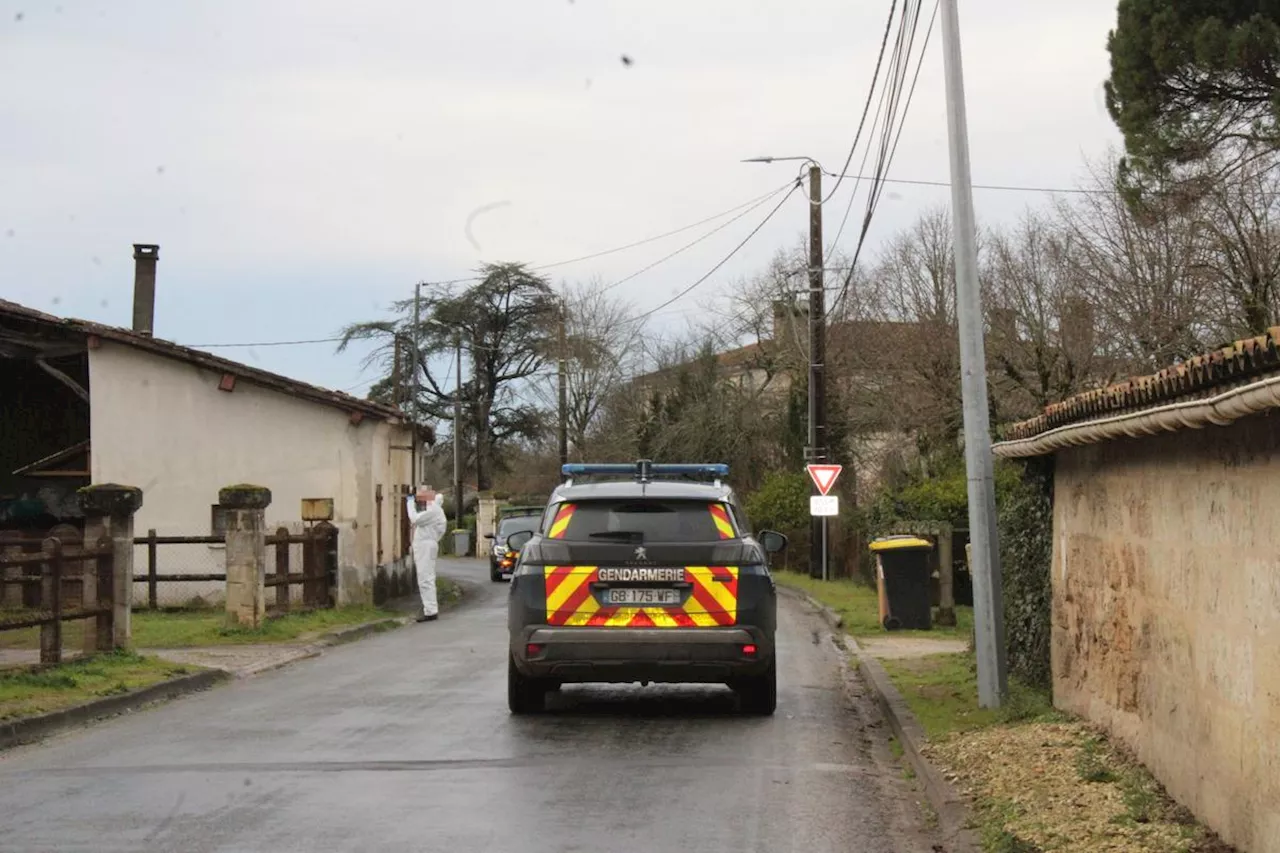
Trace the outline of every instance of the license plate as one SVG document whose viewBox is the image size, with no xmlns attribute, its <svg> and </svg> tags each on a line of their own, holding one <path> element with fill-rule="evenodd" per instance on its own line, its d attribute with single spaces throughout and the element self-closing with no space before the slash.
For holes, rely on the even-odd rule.
<svg viewBox="0 0 1280 853">
<path fill-rule="evenodd" d="M 607 605 L 680 605 L 680 594 L 678 590 L 670 589 L 640 588 L 611 588 L 604 591 L 604 600 Z"/>
</svg>

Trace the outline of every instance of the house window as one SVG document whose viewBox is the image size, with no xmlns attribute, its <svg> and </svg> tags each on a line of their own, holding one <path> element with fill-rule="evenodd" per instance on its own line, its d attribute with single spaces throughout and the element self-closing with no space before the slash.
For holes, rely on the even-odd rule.
<svg viewBox="0 0 1280 853">
<path fill-rule="evenodd" d="M 211 535 L 222 537 L 226 535 L 228 523 L 228 510 L 216 504 L 211 506 Z"/>
</svg>

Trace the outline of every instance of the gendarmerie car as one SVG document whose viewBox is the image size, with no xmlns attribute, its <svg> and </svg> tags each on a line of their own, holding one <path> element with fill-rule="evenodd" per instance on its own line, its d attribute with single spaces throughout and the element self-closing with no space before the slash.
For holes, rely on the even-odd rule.
<svg viewBox="0 0 1280 853">
<path fill-rule="evenodd" d="M 518 714 L 543 710 L 546 693 L 565 683 L 693 682 L 729 684 L 739 695 L 742 708 L 749 713 L 772 715 L 776 706 L 776 587 L 767 565 L 769 554 L 786 548 L 786 536 L 767 530 L 754 537 L 733 491 L 721 481 L 729 474 L 727 465 L 664 465 L 642 460 L 635 464 L 573 464 L 562 467 L 567 479 L 552 495 L 536 532 L 512 535 L 507 543 L 521 552 L 509 594 L 509 710 Z"/>
</svg>

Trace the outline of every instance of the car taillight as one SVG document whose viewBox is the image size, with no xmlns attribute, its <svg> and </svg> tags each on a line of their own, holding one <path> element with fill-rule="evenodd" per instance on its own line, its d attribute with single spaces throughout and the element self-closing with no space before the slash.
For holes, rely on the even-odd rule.
<svg viewBox="0 0 1280 853">
<path fill-rule="evenodd" d="M 526 647 L 527 656 L 533 657 L 541 654 L 544 648 L 543 644 L 533 643 L 528 643 Z"/>
<path fill-rule="evenodd" d="M 752 644 L 743 644 L 741 648 L 743 655 L 748 657 L 752 657 L 756 656 L 758 652 L 758 648 L 756 644 Z"/>
</svg>

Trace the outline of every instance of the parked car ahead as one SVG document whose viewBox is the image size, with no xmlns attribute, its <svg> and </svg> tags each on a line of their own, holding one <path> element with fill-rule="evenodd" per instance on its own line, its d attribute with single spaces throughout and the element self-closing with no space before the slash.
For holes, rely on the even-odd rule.
<svg viewBox="0 0 1280 853">
<path fill-rule="evenodd" d="M 507 539 L 516 533 L 527 532 L 533 533 L 538 529 L 544 507 L 513 507 L 501 510 L 496 535 L 490 537 L 489 559 L 491 581 L 498 582 L 508 579 L 512 576 L 519 554 L 519 548 L 508 548 Z"/>
</svg>

